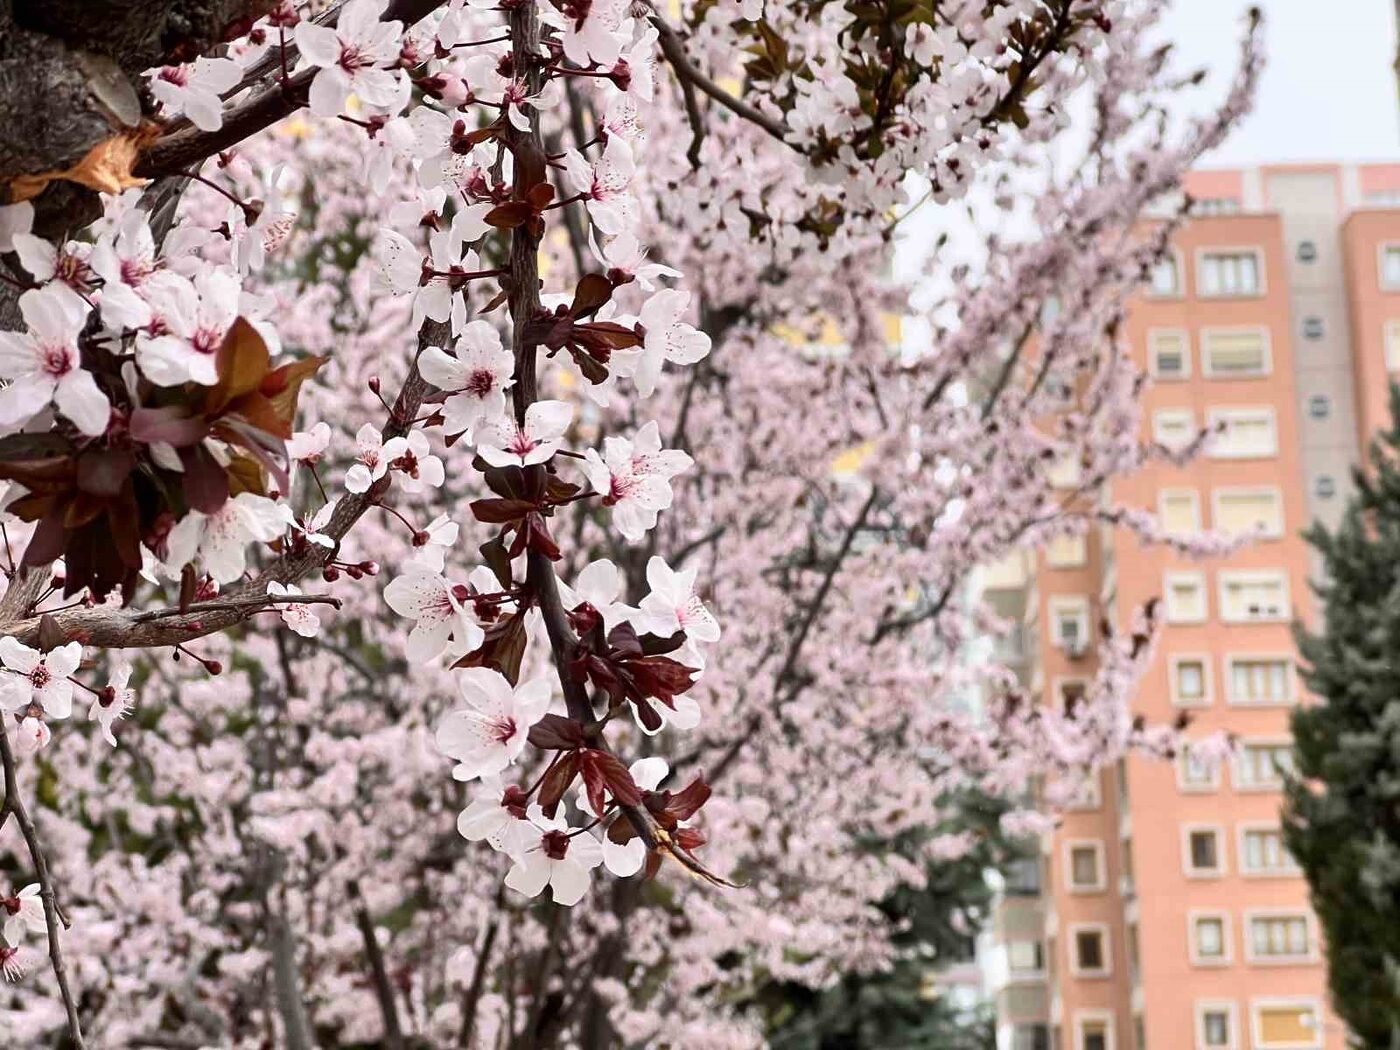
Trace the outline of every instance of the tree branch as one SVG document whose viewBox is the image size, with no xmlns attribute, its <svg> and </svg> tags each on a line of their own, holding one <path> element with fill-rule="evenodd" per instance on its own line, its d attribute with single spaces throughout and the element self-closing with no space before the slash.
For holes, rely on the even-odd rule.
<svg viewBox="0 0 1400 1050">
<path fill-rule="evenodd" d="M 74 1050 L 85 1050 L 86 1046 L 75 1001 L 68 982 L 67 971 L 60 942 L 60 912 L 48 867 L 36 830 L 24 805 L 18 782 L 17 768 L 4 720 L 0 717 L 0 760 L 3 764 L 5 791 L 4 812 L 13 814 L 19 827 L 35 869 L 45 916 L 50 962 L 65 1010 L 69 1040 Z"/>
<path fill-rule="evenodd" d="M 384 1026 L 384 1050 L 404 1050 L 404 1043 L 393 988 L 386 971 L 384 956 L 377 939 L 373 922 L 368 912 L 358 883 L 351 879 L 347 888 L 354 905 L 355 921 L 364 943 L 366 959 L 370 967 L 372 981 Z"/>
</svg>

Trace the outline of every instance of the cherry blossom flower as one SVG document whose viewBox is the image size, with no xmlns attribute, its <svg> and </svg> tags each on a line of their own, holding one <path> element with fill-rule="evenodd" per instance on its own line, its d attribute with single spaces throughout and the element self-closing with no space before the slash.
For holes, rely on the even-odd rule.
<svg viewBox="0 0 1400 1050">
<path fill-rule="evenodd" d="M 400 487 L 405 493 L 415 494 L 430 488 L 440 487 L 445 479 L 445 469 L 441 459 L 432 453 L 426 435 L 420 430 L 414 430 L 404 436 L 393 438 L 382 446 L 381 457 L 388 462 L 389 469 L 395 472 Z"/>
<path fill-rule="evenodd" d="M 654 96 L 654 79 L 656 44 L 659 34 L 655 27 L 649 25 L 621 55 L 612 67 L 612 78 L 624 93 L 614 98 L 626 98 L 639 102 L 651 102 Z"/>
<path fill-rule="evenodd" d="M 347 490 L 357 494 L 366 492 L 372 484 L 382 478 L 389 468 L 390 457 L 386 455 L 386 447 L 379 429 L 368 422 L 360 428 L 356 435 L 357 453 L 357 462 L 348 469 L 344 482 Z"/>
<path fill-rule="evenodd" d="M 513 687 L 497 670 L 483 667 L 469 667 L 458 672 L 459 689 L 468 706 L 452 711 L 437 730 L 436 739 L 438 750 L 459 763 L 451 772 L 455 779 L 465 781 L 489 774 L 497 774 L 515 762 L 526 746 L 529 730 L 545 715 L 552 695 L 548 681 L 540 677 Z"/>
<path fill-rule="evenodd" d="M 470 431 L 480 423 L 504 417 L 506 411 L 505 390 L 513 384 L 514 355 L 503 347 L 499 334 L 487 321 L 475 320 L 467 325 L 455 345 L 455 358 L 436 346 L 427 347 L 419 361 L 420 371 L 426 380 L 451 395 L 443 402 L 444 432 L 454 434 Z"/>
<path fill-rule="evenodd" d="M 241 578 L 246 570 L 247 546 L 253 542 L 270 542 L 282 535 L 294 520 L 291 506 L 250 492 L 242 492 L 226 500 L 220 509 L 209 515 L 192 509 L 174 526 L 167 538 L 166 569 L 177 571 L 198 556 L 205 571 L 219 584 L 228 584 Z"/>
<path fill-rule="evenodd" d="M 6 981 L 13 983 L 22 979 L 25 975 L 28 963 L 21 948 L 15 945 L 0 946 L 0 973 Z"/>
<path fill-rule="evenodd" d="M 114 723 L 128 713 L 134 705 L 135 691 L 127 686 L 134 667 L 126 659 L 119 659 L 114 665 L 107 685 L 91 703 L 88 713 L 89 720 L 98 723 L 103 738 L 113 747 L 118 746 L 113 730 Z"/>
<path fill-rule="evenodd" d="M 398 61 L 403 25 L 397 21 L 379 21 L 384 7 L 382 0 L 350 0 L 342 8 L 335 28 L 321 26 L 309 21 L 298 22 L 295 32 L 297 44 L 304 59 L 319 70 L 313 79 L 309 96 L 309 107 L 314 116 L 333 117 L 342 112 L 348 97 L 353 93 L 364 103 L 374 106 L 386 106 L 392 103 L 399 89 L 399 75 L 387 68 Z"/>
<path fill-rule="evenodd" d="M 629 192 L 636 169 L 632 148 L 623 137 L 611 136 L 600 158 L 592 165 L 576 151 L 569 151 L 564 158 L 565 175 L 574 190 L 585 198 L 590 219 L 603 233 L 615 235 L 631 228 L 637 220 L 636 202 Z"/>
<path fill-rule="evenodd" d="M 103 282 L 99 295 L 99 303 L 104 321 L 115 328 L 139 329 L 150 322 L 151 310 L 145 298 L 165 274 L 158 267 L 154 240 L 144 212 L 133 207 L 118 223 L 115 233 L 101 236 L 93 247 L 89 260 L 90 266 Z"/>
<path fill-rule="evenodd" d="M 151 74 L 150 88 L 152 97 L 162 104 L 166 115 L 173 118 L 183 114 L 198 128 L 207 132 L 220 130 L 223 122 L 223 104 L 221 94 L 234 88 L 242 78 L 243 70 L 239 63 L 227 58 L 198 57 L 192 64 L 163 67 Z"/>
<path fill-rule="evenodd" d="M 318 422 L 307 431 L 297 432 L 286 442 L 286 453 L 289 460 L 312 467 L 319 463 L 331 442 L 331 427 L 325 422 Z"/>
<path fill-rule="evenodd" d="M 308 520 L 299 520 L 293 523 L 293 530 L 303 536 L 307 542 L 329 549 L 335 548 L 335 541 L 324 531 L 329 524 L 338 503 L 335 498 L 326 503 Z"/>
<path fill-rule="evenodd" d="M 561 580 L 558 584 L 564 606 L 569 611 L 586 602 L 592 606 L 603 618 L 605 629 L 610 630 L 619 623 L 632 621 L 638 614 L 637 608 L 622 603 L 620 599 L 625 589 L 625 581 L 618 567 L 609 559 L 599 559 L 584 567 L 578 574 L 572 587 Z"/>
<path fill-rule="evenodd" d="M 286 242 L 296 225 L 297 213 L 285 207 L 282 189 L 285 169 L 280 165 L 265 175 L 260 200 L 254 202 L 255 217 L 248 223 L 248 212 L 244 206 L 231 204 L 228 211 L 227 224 L 231 232 L 234 266 L 241 274 L 261 270 L 265 264 L 267 256 L 275 252 Z"/>
<path fill-rule="evenodd" d="M 241 285 L 237 278 L 227 270 L 211 269 L 197 275 L 192 283 L 181 279 L 167 279 L 154 285 L 148 299 L 154 314 L 160 317 L 160 332 L 139 334 L 137 341 L 137 362 L 143 374 L 158 386 L 174 386 L 188 381 L 210 386 L 218 382 L 217 357 L 226 336 L 239 314 Z"/>
<path fill-rule="evenodd" d="M 277 608 L 283 622 L 287 627 L 302 637 L 314 637 L 319 633 L 321 622 L 313 605 L 304 602 L 288 601 L 279 604 Z M 269 596 L 280 597 L 298 596 L 303 593 L 299 587 L 274 581 L 268 584 L 266 592 Z"/>
<path fill-rule="evenodd" d="M 40 883 L 30 883 L 8 898 L 0 899 L 0 914 L 6 915 L 3 928 L 4 939 L 10 946 L 19 946 L 27 933 L 42 933 L 47 930 Z"/>
<path fill-rule="evenodd" d="M 0 662 L 12 673 L 0 675 L 0 710 L 19 711 L 36 704 L 48 718 L 59 720 L 67 718 L 71 712 L 73 685 L 69 678 L 79 668 L 82 658 L 82 646 L 77 640 L 43 654 L 8 636 L 0 638 Z"/>
<path fill-rule="evenodd" d="M 615 843 L 604 834 L 601 841 L 603 865 L 614 875 L 620 877 L 629 877 L 641 870 L 646 858 L 646 846 L 640 837 L 633 837 L 624 844 Z M 644 792 L 655 791 L 669 774 L 669 765 L 663 757 L 654 756 L 638 760 L 629 767 L 629 772 L 636 786 Z M 586 788 L 581 786 L 576 793 L 576 805 L 586 815 L 595 819 L 599 817 L 588 800 Z"/>
<path fill-rule="evenodd" d="M 561 11 L 550 5 L 542 5 L 540 19 L 560 30 L 561 43 L 566 57 L 577 66 L 587 67 L 595 63 L 610 68 L 616 63 L 625 40 L 620 31 L 627 13 L 626 0 L 589 0 L 564 4 Z"/>
<path fill-rule="evenodd" d="M 35 715 L 32 710 L 24 713 L 15 727 L 16 740 L 19 750 L 25 754 L 35 754 L 42 750 L 51 742 L 52 733 L 42 715 Z"/>
<path fill-rule="evenodd" d="M 609 276 L 620 283 L 633 278 L 644 291 L 652 291 L 657 280 L 662 277 L 677 278 L 682 276 L 680 271 L 662 264 L 646 262 L 647 250 L 631 232 L 624 231 L 608 239 L 601 248 L 590 227 L 590 248 L 596 259 L 608 268 Z"/>
<path fill-rule="evenodd" d="M 496 467 L 527 466 L 548 461 L 558 450 L 564 434 L 573 419 L 573 407 L 565 402 L 548 400 L 534 403 L 527 409 L 523 429 L 510 416 L 486 424 L 476 438 L 477 451 L 488 464 Z"/>
<path fill-rule="evenodd" d="M 685 631 L 688 639 L 704 643 L 718 642 L 721 632 L 718 623 L 695 593 L 694 587 L 698 569 L 692 569 L 676 572 L 658 555 L 647 560 L 646 577 L 651 590 L 639 605 L 644 618 L 644 630 L 662 637 L 668 637 L 678 631 Z"/>
<path fill-rule="evenodd" d="M 639 395 L 651 396 L 665 362 L 686 365 L 694 364 L 708 355 L 711 347 L 710 337 L 684 321 L 691 297 L 689 292 L 672 289 L 664 289 L 654 293 L 643 305 L 639 317 L 644 334 L 644 346 L 638 350 L 620 351 L 614 355 L 617 371 L 631 376 Z"/>
<path fill-rule="evenodd" d="M 480 777 L 478 790 L 473 794 L 472 802 L 458 815 L 457 830 L 468 841 L 486 841 L 493 849 L 514 855 L 526 848 L 533 826 L 527 820 L 528 797 L 518 785 L 504 785 L 498 775 L 487 774 Z"/>
<path fill-rule="evenodd" d="M 446 551 L 455 546 L 459 535 L 459 526 L 446 515 L 442 514 L 433 519 L 414 539 L 414 550 L 407 560 L 408 565 L 418 567 L 433 573 L 441 573 L 444 569 Z"/>
<path fill-rule="evenodd" d="M 93 438 L 105 433 L 111 416 L 110 403 L 91 373 L 82 368 L 77 340 L 86 323 L 87 308 L 76 309 L 69 300 L 47 289 L 26 291 L 18 300 L 29 333 L 0 332 L 0 376 L 12 381 L 0 391 L 0 427 L 23 423 L 51 402 L 84 434 Z"/>
<path fill-rule="evenodd" d="M 594 490 L 603 496 L 603 505 L 612 508 L 614 523 L 625 538 L 636 543 L 656 524 L 658 512 L 669 507 L 672 501 L 670 478 L 692 466 L 692 458 L 681 450 L 662 450 L 658 423 L 653 421 L 643 426 L 632 441 L 621 437 L 606 437 L 602 457 L 593 449 L 586 450 L 582 468 Z"/>
<path fill-rule="evenodd" d="M 26 233 L 16 233 L 13 237 L 13 248 L 25 270 L 40 284 L 44 285 L 53 293 L 69 300 L 68 306 L 85 317 L 90 308 L 91 298 L 98 285 L 88 261 L 91 251 L 90 246 L 70 241 L 61 246 Z"/>
<path fill-rule="evenodd" d="M 435 232 L 429 236 L 430 258 L 426 260 L 410 240 L 395 230 L 383 230 L 374 247 L 374 258 L 387 288 L 397 295 L 410 294 L 412 298 L 412 322 L 416 327 L 425 317 L 440 322 L 451 320 L 454 334 L 466 327 L 466 302 L 457 290 L 459 282 L 466 279 L 464 275 L 481 269 L 476 251 L 462 249 L 461 240 L 449 230 Z"/>
<path fill-rule="evenodd" d="M 459 649 L 470 651 L 480 645 L 484 637 L 482 629 L 468 613 L 466 606 L 472 595 L 467 585 L 450 583 L 440 575 L 414 568 L 390 582 L 384 592 L 384 600 L 393 611 L 417 622 L 407 639 L 406 654 L 414 663 L 425 663 L 439 656 L 452 640 Z"/>
<path fill-rule="evenodd" d="M 591 870 L 603 863 L 603 850 L 597 839 L 586 832 L 573 833 L 562 817 L 549 819 L 538 806 L 530 806 L 529 819 L 535 830 L 529 846 L 519 854 L 505 879 L 505 885 L 527 897 L 536 897 L 549 885 L 554 903 L 568 906 L 577 904 L 588 890 Z"/>
</svg>

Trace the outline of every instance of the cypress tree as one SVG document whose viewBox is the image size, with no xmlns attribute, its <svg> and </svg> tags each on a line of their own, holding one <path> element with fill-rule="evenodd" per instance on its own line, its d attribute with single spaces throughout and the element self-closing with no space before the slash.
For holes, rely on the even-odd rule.
<svg viewBox="0 0 1400 1050">
<path fill-rule="evenodd" d="M 1391 386 L 1391 427 L 1375 436 L 1369 450 L 1369 469 L 1355 471 L 1356 491 L 1335 531 L 1314 523 L 1303 535 L 1321 557 L 1324 577 L 1313 586 L 1323 609 L 1323 624 L 1317 633 L 1296 629 L 1304 682 L 1322 702 L 1293 712 L 1295 770 L 1287 779 L 1284 830 L 1288 847 L 1304 871 L 1328 944 L 1329 981 L 1336 1011 L 1367 1050 L 1400 1049 L 1400 753 L 1400 387 Z"/>
</svg>

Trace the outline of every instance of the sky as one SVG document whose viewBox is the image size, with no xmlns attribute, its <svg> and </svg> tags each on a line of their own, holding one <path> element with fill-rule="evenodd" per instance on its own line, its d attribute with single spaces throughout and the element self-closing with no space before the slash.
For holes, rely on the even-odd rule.
<svg viewBox="0 0 1400 1050">
<path fill-rule="evenodd" d="M 1203 166 L 1216 167 L 1276 162 L 1324 160 L 1400 160 L 1400 117 L 1394 76 L 1395 16 L 1393 0 L 1261 0 L 1266 19 L 1266 52 L 1269 60 L 1255 110 L 1224 145 L 1206 159 Z M 1246 0 L 1174 0 L 1164 26 L 1183 64 L 1210 69 L 1216 94 L 1223 88 L 1234 65 L 1242 15 L 1250 5 Z"/>
</svg>

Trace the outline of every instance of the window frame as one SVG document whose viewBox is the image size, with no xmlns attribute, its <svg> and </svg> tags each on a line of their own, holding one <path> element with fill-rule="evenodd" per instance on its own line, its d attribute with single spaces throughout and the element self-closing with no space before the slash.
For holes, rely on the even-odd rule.
<svg viewBox="0 0 1400 1050">
<path fill-rule="evenodd" d="M 1309 908 L 1287 908 L 1265 907 L 1246 909 L 1243 914 L 1244 954 L 1245 961 L 1251 965 L 1262 966 L 1286 966 L 1309 965 L 1317 963 L 1321 957 L 1317 921 Z M 1308 941 L 1307 952 L 1301 955 L 1275 956 L 1258 956 L 1254 950 L 1253 926 L 1256 921 L 1280 920 L 1304 920 Z"/>
<path fill-rule="evenodd" d="M 1167 487 L 1158 490 L 1157 510 L 1159 522 L 1164 530 L 1170 535 L 1177 535 L 1168 529 L 1167 522 L 1166 503 L 1169 497 L 1189 497 L 1192 509 L 1193 523 L 1192 528 L 1188 531 L 1198 531 L 1202 529 L 1201 502 L 1200 491 L 1197 487 Z"/>
<path fill-rule="evenodd" d="M 1300 996 L 1287 997 L 1267 996 L 1251 998 L 1249 1003 L 1251 1046 L 1258 1050 L 1321 1050 L 1323 1043 L 1323 1022 L 1320 1000 L 1314 997 Z M 1265 1041 L 1262 1035 L 1261 1010 L 1300 1007 L 1312 1015 L 1314 1022 L 1312 1026 L 1313 1038 L 1306 1043 L 1292 1042 L 1281 1043 Z"/>
<path fill-rule="evenodd" d="M 1199 246 L 1195 251 L 1194 280 L 1194 289 L 1196 298 L 1210 300 L 1242 300 L 1262 298 L 1268 295 L 1268 281 L 1263 246 L 1256 244 Z M 1212 292 L 1204 290 L 1203 272 L 1205 259 L 1210 256 L 1245 255 L 1252 254 L 1255 259 L 1257 286 L 1252 292 Z"/>
<path fill-rule="evenodd" d="M 1227 705 L 1250 708 L 1281 708 L 1297 706 L 1298 698 L 1298 684 L 1297 667 L 1291 653 L 1280 651 L 1264 651 L 1260 652 L 1232 652 L 1225 654 L 1225 665 L 1224 694 Z M 1286 697 L 1281 700 L 1260 700 L 1240 699 L 1233 689 L 1235 675 L 1234 670 L 1236 663 L 1282 662 L 1285 668 Z"/>
<path fill-rule="evenodd" d="M 1247 749 L 1252 746 L 1267 747 L 1291 746 L 1292 742 L 1291 738 L 1280 736 L 1262 736 L 1260 737 L 1247 737 L 1240 740 L 1240 746 L 1231 761 L 1231 779 L 1233 789 L 1238 793 L 1276 793 L 1281 790 L 1281 777 L 1278 783 L 1266 784 L 1256 784 L 1247 782 L 1240 773 L 1244 767 L 1244 756 Z"/>
<path fill-rule="evenodd" d="M 1176 708 L 1185 708 L 1192 709 L 1212 706 L 1215 701 L 1211 653 L 1181 652 L 1168 655 L 1168 690 L 1172 706 Z M 1183 699 L 1179 693 L 1178 670 L 1179 665 L 1190 662 L 1199 662 L 1202 667 L 1202 696 L 1198 699 Z"/>
<path fill-rule="evenodd" d="M 1109 979 L 1113 976 L 1114 964 L 1109 923 L 1104 922 L 1076 922 L 1066 926 L 1070 975 L 1076 978 L 1088 980 Z M 1079 937 L 1080 933 L 1098 933 L 1100 940 L 1100 946 L 1103 964 L 1103 969 L 1086 969 L 1080 964 L 1079 953 Z"/>
<path fill-rule="evenodd" d="M 1220 429 L 1220 434 L 1216 436 L 1217 440 L 1207 442 L 1206 458 L 1225 460 L 1255 460 L 1276 458 L 1279 453 L 1278 418 L 1276 408 L 1271 405 L 1221 405 L 1208 407 L 1206 415 L 1207 425 L 1212 431 Z M 1249 417 L 1264 418 L 1269 421 L 1272 441 L 1269 451 L 1221 451 L 1217 439 L 1224 436 L 1231 420 Z"/>
<path fill-rule="evenodd" d="M 1287 623 L 1292 619 L 1291 582 L 1287 569 L 1258 568 L 1254 569 L 1222 569 L 1217 572 L 1217 615 L 1221 623 L 1229 625 Z M 1281 582 L 1280 595 L 1281 611 L 1276 615 L 1256 617 L 1232 615 L 1226 598 L 1229 585 L 1237 581 L 1247 581 L 1252 578 L 1259 583 L 1271 578 Z"/>
<path fill-rule="evenodd" d="M 1092 895 L 1106 893 L 1108 886 L 1107 855 L 1104 841 L 1100 839 L 1085 838 L 1065 839 L 1062 854 L 1066 891 L 1074 895 Z M 1091 849 L 1095 857 L 1096 880 L 1090 884 L 1077 883 L 1074 878 L 1074 858 L 1075 850 Z"/>
<path fill-rule="evenodd" d="M 1187 917 L 1188 954 L 1190 966 L 1200 968 L 1221 968 L 1233 965 L 1234 959 L 1234 940 L 1231 914 L 1224 909 L 1206 908 L 1188 910 Z M 1196 935 L 1198 923 L 1204 920 L 1219 920 L 1221 927 L 1222 953 L 1219 957 L 1204 956 L 1200 955 L 1198 940 Z"/>
<path fill-rule="evenodd" d="M 1400 372 L 1400 319 L 1387 319 L 1382 325 L 1382 350 L 1387 373 Z M 1392 344 L 1395 348 L 1392 355 Z"/>
<path fill-rule="evenodd" d="M 1152 440 L 1170 451 L 1177 452 L 1187 447 L 1197 438 L 1199 431 L 1194 410 L 1189 407 L 1161 407 L 1153 410 L 1151 416 L 1151 428 Z M 1185 442 L 1179 445 L 1169 442 L 1163 438 L 1160 423 L 1164 419 L 1174 418 L 1184 420 L 1189 436 Z"/>
<path fill-rule="evenodd" d="M 1189 740 L 1181 750 L 1174 765 L 1178 791 L 1184 794 L 1210 794 L 1220 790 L 1222 782 L 1222 768 L 1225 762 L 1215 762 L 1211 768 L 1211 780 L 1206 784 L 1192 784 L 1186 779 L 1185 772 L 1190 750 Z"/>
<path fill-rule="evenodd" d="M 1377 286 L 1381 292 L 1400 292 L 1400 283 L 1392 284 L 1386 284 L 1386 273 L 1385 260 L 1388 252 L 1393 250 L 1400 255 L 1400 241 L 1390 240 L 1380 242 L 1377 247 Z"/>
<path fill-rule="evenodd" d="M 1185 269 L 1183 255 L 1180 249 L 1173 246 L 1163 255 L 1159 263 L 1170 261 L 1175 268 L 1175 289 L 1170 292 L 1163 292 L 1156 289 L 1153 282 L 1153 273 L 1149 272 L 1147 279 L 1144 285 L 1144 297 L 1152 300 L 1163 301 L 1179 300 L 1185 297 Z"/>
<path fill-rule="evenodd" d="M 1245 381 L 1270 377 L 1273 373 L 1272 335 L 1269 327 L 1264 325 L 1237 324 L 1239 325 L 1214 325 L 1204 326 L 1200 329 L 1199 337 L 1202 377 L 1208 379 L 1233 380 Z M 1246 372 L 1220 372 L 1212 367 L 1209 352 L 1209 338 L 1212 333 L 1242 333 L 1255 331 L 1261 335 L 1262 349 L 1261 370 Z"/>
<path fill-rule="evenodd" d="M 1042 549 L 1046 568 L 1055 570 L 1085 568 L 1089 561 L 1089 553 L 1088 534 L 1083 532 L 1060 535 L 1047 542 Z M 1071 541 L 1078 541 L 1078 550 L 1077 557 L 1071 560 L 1052 558 L 1051 551 L 1054 544 Z"/>
<path fill-rule="evenodd" d="M 1195 1027 L 1195 1038 L 1197 1050 L 1239 1050 L 1239 1029 L 1237 1004 L 1232 1000 L 1198 1000 L 1194 1003 Z M 1228 1041 L 1224 1044 L 1212 1045 L 1206 1042 L 1205 1027 L 1205 1014 L 1222 1011 L 1227 1017 Z"/>
<path fill-rule="evenodd" d="M 1272 495 L 1277 512 L 1275 524 L 1265 531 L 1254 532 L 1254 537 L 1258 539 L 1271 540 L 1281 539 L 1287 530 L 1285 521 L 1283 489 L 1280 485 L 1218 485 L 1211 488 L 1211 504 L 1212 526 L 1217 529 L 1223 529 L 1221 506 L 1223 498 L 1236 497 L 1244 495 Z"/>
<path fill-rule="evenodd" d="M 1163 573 L 1163 617 L 1165 623 L 1182 625 L 1203 624 L 1210 619 L 1210 599 L 1205 572 L 1201 570 L 1168 570 Z M 1183 581 L 1190 580 L 1197 584 L 1200 595 L 1201 612 L 1196 616 L 1184 616 L 1175 612 L 1171 595 L 1173 582 L 1179 580 Z"/>
<path fill-rule="evenodd" d="M 1066 652 L 1068 648 L 1059 631 L 1061 612 L 1069 612 L 1082 621 L 1083 629 L 1083 641 L 1085 652 L 1093 644 L 1094 638 L 1091 601 L 1087 595 L 1051 595 L 1047 600 L 1047 615 L 1050 625 L 1050 642 L 1052 647 Z"/>
<path fill-rule="evenodd" d="M 1098 1024 L 1102 1026 L 1105 1034 L 1105 1050 L 1117 1050 L 1116 1042 L 1115 1017 L 1113 1011 L 1097 1009 L 1075 1010 L 1073 1017 L 1074 1050 L 1083 1050 L 1084 1044 L 1085 1028 L 1087 1024 Z"/>
<path fill-rule="evenodd" d="M 1288 852 L 1286 843 L 1282 837 L 1282 825 L 1276 822 L 1264 821 L 1246 821 L 1238 824 L 1236 829 L 1239 864 L 1239 873 L 1242 878 L 1261 879 L 1296 879 L 1302 877 L 1302 869 Z M 1279 869 L 1252 869 L 1247 866 L 1247 857 L 1246 840 L 1250 832 L 1275 832 L 1279 833 L 1283 854 L 1292 861 L 1290 865 Z"/>
<path fill-rule="evenodd" d="M 1145 339 L 1147 354 L 1148 372 L 1154 380 L 1162 382 L 1180 382 L 1190 380 L 1193 375 L 1193 342 L 1189 328 L 1175 326 L 1153 326 L 1146 329 Z M 1159 356 L 1155 340 L 1161 335 L 1180 335 L 1182 344 L 1183 370 L 1174 374 L 1164 374 L 1158 366 Z"/>
<path fill-rule="evenodd" d="M 1046 961 L 1047 950 L 1044 938 L 1017 937 L 1007 939 L 1005 943 L 1006 951 L 1007 973 L 1011 981 L 1034 981 L 1043 980 L 1047 974 Z M 1037 946 L 1038 965 L 1032 969 L 1019 968 L 1012 964 L 1011 945 L 1024 943 Z"/>
<path fill-rule="evenodd" d="M 1229 875 L 1229 864 L 1226 855 L 1227 836 L 1223 825 L 1212 823 L 1185 823 L 1180 826 L 1181 854 L 1181 865 L 1183 874 L 1187 879 L 1207 881 L 1223 879 Z M 1191 845 L 1192 836 L 1197 833 L 1211 832 L 1215 837 L 1217 866 L 1213 869 L 1201 869 L 1194 866 Z"/>
</svg>

